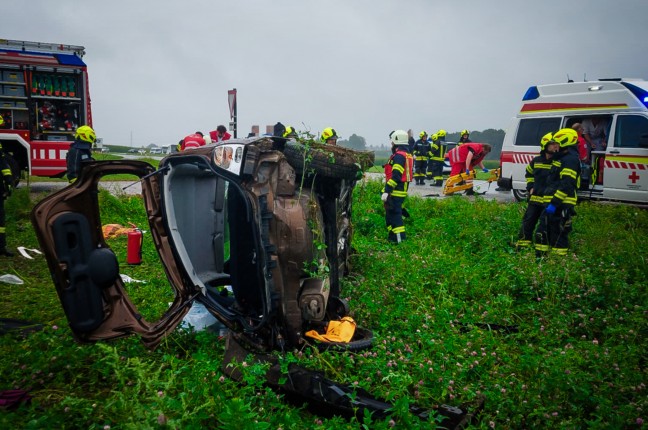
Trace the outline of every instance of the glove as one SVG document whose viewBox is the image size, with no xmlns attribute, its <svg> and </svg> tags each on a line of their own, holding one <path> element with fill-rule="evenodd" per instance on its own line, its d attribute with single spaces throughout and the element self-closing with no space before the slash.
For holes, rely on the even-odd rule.
<svg viewBox="0 0 648 430">
<path fill-rule="evenodd" d="M 381 198 L 382 201 L 385 202 L 386 202 L 389 196 L 389 194 L 385 192 L 386 193 L 382 193 Z"/>
<path fill-rule="evenodd" d="M 468 169 L 466 169 L 465 173 L 467 174 L 465 175 L 470 175 L 470 170 Z"/>
<path fill-rule="evenodd" d="M 482 172 L 487 173 L 490 171 L 486 168 L 484 168 L 483 167 Z"/>
<path fill-rule="evenodd" d="M 552 204 L 550 204 L 546 207 L 545 212 L 546 210 L 547 214 L 551 215 L 555 214 L 557 208 Z"/>
</svg>

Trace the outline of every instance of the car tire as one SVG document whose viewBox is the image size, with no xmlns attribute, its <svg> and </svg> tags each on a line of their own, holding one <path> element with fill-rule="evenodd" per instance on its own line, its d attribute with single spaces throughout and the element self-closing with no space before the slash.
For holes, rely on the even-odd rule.
<svg viewBox="0 0 648 430">
<path fill-rule="evenodd" d="M 521 201 L 525 201 L 527 200 L 529 195 L 528 191 L 524 190 L 513 189 L 513 194 L 516 200 L 520 202 Z"/>
<path fill-rule="evenodd" d="M 320 176 L 344 179 L 356 179 L 361 168 L 359 164 L 355 163 L 351 163 L 343 157 L 336 156 L 336 152 L 329 152 L 325 149 L 315 148 L 311 148 L 301 145 L 287 143 L 283 151 L 284 155 L 290 164 L 299 175 L 312 171 Z"/>
<path fill-rule="evenodd" d="M 373 332 L 358 326 L 354 335 L 351 341 L 347 343 L 333 342 L 324 342 L 314 341 L 315 345 L 319 351 L 334 351 L 341 352 L 348 351 L 355 352 L 364 350 L 370 348 L 373 342 Z M 312 342 L 312 339 L 308 340 Z"/>
</svg>

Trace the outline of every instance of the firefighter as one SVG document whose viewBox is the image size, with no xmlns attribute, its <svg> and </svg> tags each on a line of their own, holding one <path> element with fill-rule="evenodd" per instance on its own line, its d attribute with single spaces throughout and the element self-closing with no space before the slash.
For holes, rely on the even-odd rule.
<svg viewBox="0 0 648 430">
<path fill-rule="evenodd" d="M 399 243 L 406 239 L 405 229 L 403 221 L 403 203 L 407 195 L 409 184 L 412 180 L 413 176 L 413 158 L 409 152 L 408 133 L 403 130 L 397 130 L 390 133 L 390 138 L 392 145 L 392 155 L 385 166 L 385 178 L 386 182 L 381 197 L 386 213 L 386 222 L 388 233 L 388 241 L 395 243 Z"/>
<path fill-rule="evenodd" d="M 282 137 L 289 139 L 297 139 L 298 135 L 297 131 L 291 126 L 287 126 L 284 131 Z"/>
<path fill-rule="evenodd" d="M 442 144 L 445 144 L 445 138 L 447 134 L 447 132 L 443 129 L 439 129 L 436 134 L 437 134 L 439 142 Z"/>
<path fill-rule="evenodd" d="M 91 151 L 95 144 L 96 140 L 96 135 L 94 130 L 90 126 L 84 125 L 77 128 L 74 142 L 70 145 L 70 149 L 66 156 L 67 172 L 67 176 L 69 183 L 75 182 L 80 174 L 82 162 L 93 160 Z"/>
<path fill-rule="evenodd" d="M 322 131 L 321 136 L 320 138 L 323 143 L 336 146 L 337 144 L 338 136 L 335 130 L 336 129 L 330 128 L 332 127 L 327 127 Z"/>
<path fill-rule="evenodd" d="M 546 205 L 537 230 L 535 247 L 537 256 L 542 257 L 549 252 L 562 256 L 566 255 L 569 244 L 568 236 L 572 228 L 572 217 L 576 214 L 574 209 L 577 202 L 577 193 L 580 177 L 580 163 L 577 150 L 578 135 L 576 131 L 570 128 L 564 128 L 555 133 L 552 139 L 559 144 L 559 152 L 553 155 L 552 166 L 547 182 L 545 194 L 543 200 Z"/>
<path fill-rule="evenodd" d="M 416 185 L 424 185 L 425 183 L 428 160 L 430 149 L 430 143 L 428 140 L 428 135 L 426 131 L 421 131 L 419 134 L 419 140 L 416 141 L 413 147 L 414 165 L 414 178 L 416 181 Z"/>
<path fill-rule="evenodd" d="M 459 146 L 465 143 L 470 143 L 472 142 L 469 138 L 470 131 L 466 129 L 465 129 L 460 132 L 460 138 L 457 144 L 457 146 Z"/>
<path fill-rule="evenodd" d="M 203 133 L 199 131 L 196 132 L 187 136 L 181 141 L 179 151 L 183 151 L 187 149 L 193 149 L 198 148 L 206 144 Z"/>
<path fill-rule="evenodd" d="M 531 247 L 534 231 L 541 215 L 545 208 L 544 203 L 544 196 L 549 176 L 551 172 L 553 154 L 559 150 L 559 144 L 553 140 L 553 133 L 548 133 L 541 138 L 540 146 L 541 150 L 539 155 L 534 158 L 526 168 L 525 176 L 527 185 L 526 187 L 529 194 L 528 205 L 522 220 L 522 223 L 516 244 L 516 248 L 519 249 Z"/>
<path fill-rule="evenodd" d="M 483 164 L 483 160 L 487 154 L 491 152 L 492 147 L 488 144 L 474 143 L 466 143 L 460 146 L 457 146 L 448 152 L 451 168 L 450 176 L 460 175 L 465 172 L 466 177 L 471 175 L 471 171 L 478 165 L 486 174 L 488 171 Z M 475 194 L 472 187 L 466 190 L 465 194 L 470 195 Z"/>
<path fill-rule="evenodd" d="M 446 146 L 440 140 L 438 132 L 432 135 L 431 149 L 428 164 L 428 179 L 432 180 L 431 186 L 442 186 L 443 182 L 443 172 L 445 153 Z"/>
<path fill-rule="evenodd" d="M 4 209 L 4 200 L 10 196 L 13 188 L 14 182 L 12 173 L 9 165 L 5 157 L 4 152 L 0 142 L 0 173 L 2 177 L 0 180 L 0 256 L 12 257 L 14 254 L 7 249 L 6 242 L 5 212 Z"/>
</svg>

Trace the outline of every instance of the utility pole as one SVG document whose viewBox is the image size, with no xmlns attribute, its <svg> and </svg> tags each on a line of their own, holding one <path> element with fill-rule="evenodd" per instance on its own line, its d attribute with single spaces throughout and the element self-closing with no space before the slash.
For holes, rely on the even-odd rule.
<svg viewBox="0 0 648 430">
<path fill-rule="evenodd" d="M 236 101 L 237 92 L 236 88 L 228 91 L 228 100 L 230 111 L 230 118 L 231 118 L 229 130 L 233 131 L 233 137 L 237 139 L 237 99 Z"/>
</svg>

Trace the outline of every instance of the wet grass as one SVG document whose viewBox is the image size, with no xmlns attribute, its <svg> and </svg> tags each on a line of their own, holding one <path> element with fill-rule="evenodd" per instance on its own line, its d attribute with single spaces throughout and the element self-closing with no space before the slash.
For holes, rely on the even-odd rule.
<svg viewBox="0 0 648 430">
<path fill-rule="evenodd" d="M 634 428 L 647 417 L 646 377 L 648 270 L 646 264 L 648 212 L 627 206 L 586 203 L 579 205 L 572 235 L 572 252 L 566 257 L 537 260 L 531 252 L 515 253 L 512 248 L 525 205 L 459 198 L 436 200 L 413 198 L 405 202 L 412 216 L 406 223 L 408 240 L 397 247 L 387 243 L 378 181 L 356 188 L 354 214 L 355 233 L 351 272 L 341 288 L 359 324 L 375 331 L 374 347 L 359 353 L 320 353 L 308 348 L 287 353 L 286 360 L 323 371 L 333 379 L 366 389 L 397 404 L 391 417 L 385 420 L 346 421 L 340 418 L 323 419 L 293 405 L 261 384 L 260 365 L 242 367 L 248 385 L 238 385 L 224 376 L 221 368 L 224 344 L 214 333 L 174 331 L 155 351 L 147 351 L 135 337 L 84 346 L 74 343 L 42 257 L 0 259 L 0 274 L 14 273 L 26 282 L 22 285 L 0 284 L 0 317 L 24 319 L 45 325 L 43 330 L 29 335 L 0 335 L 0 389 L 30 389 L 32 403 L 0 414 L 0 428 L 210 428 L 243 429 L 434 428 L 434 422 L 418 422 L 406 412 L 409 403 L 428 408 L 444 403 L 455 405 L 485 396 L 485 409 L 472 428 Z M 159 315 L 170 298 L 170 289 L 149 238 L 145 236 L 143 265 L 125 265 L 125 238 L 108 241 L 119 257 L 122 273 L 148 282 L 127 287 L 147 319 Z M 6 203 L 10 246 L 38 247 L 28 216 L 34 200 L 41 199 L 20 188 Z M 103 223 L 134 223 L 148 230 L 139 197 L 114 196 L 101 192 Z"/>
</svg>

